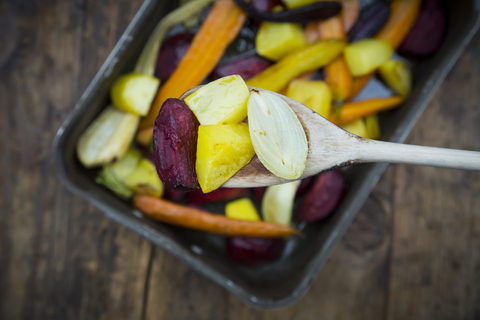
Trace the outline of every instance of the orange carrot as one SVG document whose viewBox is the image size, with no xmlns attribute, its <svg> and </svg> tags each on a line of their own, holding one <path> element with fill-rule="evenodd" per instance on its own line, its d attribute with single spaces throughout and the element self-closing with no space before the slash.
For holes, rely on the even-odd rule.
<svg viewBox="0 0 480 320">
<path fill-rule="evenodd" d="M 342 3 L 343 4 L 342 15 L 343 24 L 345 32 L 348 32 L 353 26 L 357 20 L 359 16 L 361 7 L 360 2 L 360 0 L 343 0 Z"/>
<path fill-rule="evenodd" d="M 167 98 L 178 98 L 187 90 L 200 84 L 207 75 L 211 72 L 222 56 L 228 45 L 235 39 L 242 27 L 246 18 L 246 14 L 235 4 L 233 0 L 218 0 L 214 5 L 179 65 L 174 72 L 159 90 L 148 115 L 141 120 L 140 125 L 140 129 L 144 129 L 154 125 L 155 120 L 162 105 Z"/>
<path fill-rule="evenodd" d="M 307 24 L 304 30 L 305 40 L 306 38 L 307 43 L 311 44 L 319 40 L 320 40 L 319 33 L 319 24 L 318 22 L 315 22 Z"/>
<path fill-rule="evenodd" d="M 332 122 L 338 125 L 342 125 L 346 123 L 350 122 L 381 111 L 392 109 L 398 106 L 404 101 L 403 97 L 396 96 L 388 98 L 378 98 L 355 102 L 346 104 L 340 107 L 338 116 L 332 116 L 328 119 Z"/>
<path fill-rule="evenodd" d="M 386 24 L 376 36 L 377 39 L 384 39 L 389 41 L 392 45 L 394 49 L 397 49 L 406 37 L 416 20 L 420 10 L 421 0 L 394 0 L 391 5 L 391 14 L 389 19 Z"/>
<path fill-rule="evenodd" d="M 220 215 L 210 213 L 153 197 L 142 195 L 136 195 L 133 199 L 134 207 L 149 217 L 162 222 L 182 227 L 228 236 L 246 236 L 270 238 L 284 237 L 301 233 L 297 230 L 290 227 L 278 224 L 259 221 L 252 221 L 233 219 Z"/>
<path fill-rule="evenodd" d="M 145 147 L 148 147 L 150 144 L 152 140 L 153 132 L 154 127 L 149 127 L 138 131 L 136 137 L 136 142 Z"/>
<path fill-rule="evenodd" d="M 352 77 L 343 55 L 333 61 L 324 68 L 325 80 L 330 87 L 332 92 L 333 100 L 340 104 L 347 100 L 351 96 L 352 90 Z M 346 37 L 341 15 L 319 22 L 319 31 L 321 39 L 334 38 L 345 39 Z"/>
<path fill-rule="evenodd" d="M 352 87 L 351 97 L 353 97 L 360 92 L 363 88 L 374 75 L 374 73 L 372 73 L 362 76 L 353 78 Z"/>
<path fill-rule="evenodd" d="M 398 48 L 410 31 L 418 16 L 420 10 L 421 0 L 396 0 L 391 3 L 391 14 L 389 19 L 386 24 L 376 36 L 375 38 L 388 40 L 394 49 Z M 354 87 L 352 96 L 359 92 L 368 81 L 374 74 L 372 74 L 358 78 L 354 80 Z"/>
</svg>

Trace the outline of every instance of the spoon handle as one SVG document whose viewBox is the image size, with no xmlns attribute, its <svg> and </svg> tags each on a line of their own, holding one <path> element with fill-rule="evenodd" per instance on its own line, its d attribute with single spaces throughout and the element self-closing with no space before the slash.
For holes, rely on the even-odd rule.
<svg viewBox="0 0 480 320">
<path fill-rule="evenodd" d="M 421 146 L 403 144 L 368 140 L 362 140 L 357 151 L 359 156 L 358 162 L 376 162 L 399 163 L 439 167 L 459 169 L 470 170 L 480 170 L 480 152 Z"/>
</svg>

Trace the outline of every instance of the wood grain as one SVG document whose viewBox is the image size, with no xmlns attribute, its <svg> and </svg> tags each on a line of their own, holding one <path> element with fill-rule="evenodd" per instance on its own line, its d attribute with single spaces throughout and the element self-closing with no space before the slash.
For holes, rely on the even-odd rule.
<svg viewBox="0 0 480 320">
<path fill-rule="evenodd" d="M 278 311 L 258 311 L 245 306 L 235 297 L 141 237 L 106 219 L 100 211 L 81 199 L 68 193 L 56 178 L 51 149 L 54 134 L 100 66 L 141 4 L 141 0 L 72 1 L 8 0 L 0 3 L 0 116 L 0 319 L 278 319 L 480 319 L 480 174 L 453 170 L 391 165 L 305 297 L 295 305 Z M 480 151 L 480 93 L 478 89 L 480 85 L 480 36 L 477 35 L 438 92 L 408 139 L 409 143 Z"/>
</svg>

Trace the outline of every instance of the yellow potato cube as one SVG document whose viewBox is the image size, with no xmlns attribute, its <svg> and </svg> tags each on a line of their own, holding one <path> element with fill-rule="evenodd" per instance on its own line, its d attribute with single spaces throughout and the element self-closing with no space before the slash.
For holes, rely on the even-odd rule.
<svg viewBox="0 0 480 320">
<path fill-rule="evenodd" d="M 365 123 L 363 119 L 358 119 L 342 126 L 341 127 L 342 129 L 360 137 L 367 138 L 367 131 Z"/>
<path fill-rule="evenodd" d="M 373 39 L 363 39 L 347 46 L 344 51 L 345 59 L 353 76 L 357 77 L 362 76 L 374 71 L 378 68 L 385 62 L 389 60 L 393 53 L 393 49 L 391 45 L 387 40 Z"/>
<path fill-rule="evenodd" d="M 300 48 L 307 46 L 307 44 L 302 27 L 300 25 L 291 23 L 279 23 L 263 22 L 260 27 L 256 37 L 256 47 L 258 54 L 276 62 L 288 54 Z"/>
<path fill-rule="evenodd" d="M 366 134 L 366 138 L 371 139 L 379 139 L 381 134 L 379 121 L 378 116 L 377 114 L 373 114 L 366 117 L 365 118 Z"/>
<path fill-rule="evenodd" d="M 226 216 L 230 218 L 242 220 L 260 221 L 259 215 L 252 201 L 248 198 L 243 198 L 227 203 L 225 210 Z"/>
<path fill-rule="evenodd" d="M 113 85 L 110 92 L 112 102 L 115 107 L 124 111 L 138 115 L 143 116 L 149 112 L 152 102 L 155 97 L 160 81 L 158 78 L 149 75 L 132 73 L 120 76 Z"/>
<path fill-rule="evenodd" d="M 250 93 L 248 88 L 242 78 L 238 75 L 223 77 L 204 86 L 184 99 L 185 102 L 196 116 L 201 125 L 234 124 L 242 122 L 247 117 L 247 104 Z"/>
<path fill-rule="evenodd" d="M 301 103 L 308 107 L 322 116 L 326 118 L 330 115 L 331 103 L 332 99 L 332 95 L 331 91 L 329 87 L 325 82 L 321 81 L 293 80 L 290 84 L 287 91 L 287 95 L 288 97 Z"/>
<path fill-rule="evenodd" d="M 196 168 L 197 176 L 201 188 L 204 193 L 210 192 L 218 188 L 248 163 L 255 154 L 247 124 L 218 125 L 200 125 L 198 132 Z"/>
<path fill-rule="evenodd" d="M 380 66 L 379 71 L 382 78 L 385 82 L 393 91 L 402 96 L 405 97 L 409 96 L 411 90 L 412 84 L 412 75 L 410 69 L 406 63 L 402 61 L 396 60 L 389 60 Z"/>
</svg>

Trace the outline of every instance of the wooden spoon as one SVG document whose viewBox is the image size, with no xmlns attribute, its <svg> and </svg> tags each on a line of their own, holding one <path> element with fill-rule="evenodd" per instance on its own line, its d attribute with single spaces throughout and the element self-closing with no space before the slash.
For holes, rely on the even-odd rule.
<svg viewBox="0 0 480 320">
<path fill-rule="evenodd" d="M 309 150 L 304 171 L 300 179 L 305 178 L 323 172 L 357 163 L 370 163 L 377 162 L 400 163 L 459 169 L 470 170 L 480 170 L 480 152 L 458 150 L 442 148 L 428 147 L 385 142 L 362 138 L 348 132 L 335 125 L 309 108 L 296 101 L 282 95 L 271 92 L 282 98 L 293 109 L 303 126 L 309 143 Z M 256 155 L 249 163 L 225 183 L 221 187 L 240 188 L 269 186 L 291 181 L 277 177 L 265 168 Z M 195 87 L 184 93 L 180 99 L 183 99 L 201 87 Z M 268 91 L 262 89 L 250 88 L 262 91 Z"/>
</svg>

